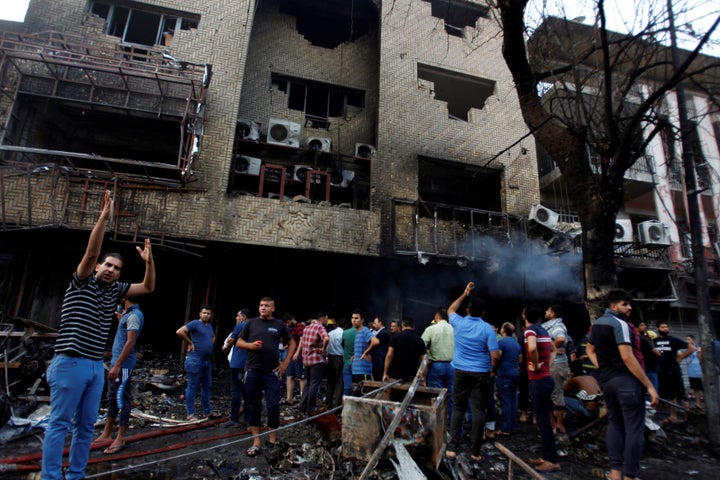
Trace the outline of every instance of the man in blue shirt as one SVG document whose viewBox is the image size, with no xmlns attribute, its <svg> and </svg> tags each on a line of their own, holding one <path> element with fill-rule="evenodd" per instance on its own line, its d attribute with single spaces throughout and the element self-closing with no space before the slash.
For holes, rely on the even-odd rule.
<svg viewBox="0 0 720 480">
<path fill-rule="evenodd" d="M 111 367 L 108 373 L 108 384 L 107 388 L 108 410 L 103 433 L 97 438 L 96 442 L 111 440 L 114 426 L 119 410 L 118 434 L 109 447 L 104 450 L 104 454 L 114 454 L 123 448 L 125 444 L 125 437 L 132 407 L 132 393 L 131 376 L 136 363 L 135 346 L 144 324 L 144 316 L 136 302 L 129 298 L 124 299 L 124 310 L 119 322 L 112 349 Z"/>
<path fill-rule="evenodd" d="M 195 411 L 195 398 L 198 385 L 201 389 L 201 401 L 203 409 L 203 416 L 207 417 L 211 415 L 210 396 L 212 377 L 212 367 L 211 360 L 215 338 L 214 331 L 211 321 L 214 308 L 210 306 L 206 305 L 201 307 L 199 319 L 194 320 L 179 328 L 176 333 L 187 345 L 187 354 L 184 364 L 184 368 L 187 374 L 187 387 L 185 395 L 187 420 L 196 420 Z"/>
<path fill-rule="evenodd" d="M 464 291 L 448 308 L 449 319 L 454 331 L 454 352 L 451 364 L 455 370 L 454 383 L 454 408 L 451 423 L 451 437 L 446 456 L 451 459 L 455 458 L 461 439 L 461 427 L 466 408 L 470 399 L 472 415 L 471 440 L 471 460 L 477 462 L 481 461 L 481 449 L 483 441 L 483 430 L 485 423 L 485 407 L 489 393 L 489 385 L 490 375 L 500 358 L 497 338 L 493 328 L 480 317 L 484 314 L 484 304 L 482 300 L 474 298 L 467 304 L 465 317 L 456 313 L 464 302 L 469 298 L 474 288 L 474 282 L 469 282 Z"/>
<path fill-rule="evenodd" d="M 379 340 L 375 337 L 370 329 L 364 325 L 364 314 L 361 310 L 357 309 L 352 313 L 351 320 L 352 324 L 356 331 L 354 343 L 354 354 L 352 360 L 352 379 L 353 383 L 359 383 L 365 380 L 372 380 L 372 370 L 373 366 L 370 352 L 379 344 Z"/>
<path fill-rule="evenodd" d="M 241 349 L 236 346 L 237 341 L 246 325 L 249 314 L 249 309 L 241 309 L 236 316 L 236 324 L 233 330 L 224 343 L 222 349 L 224 351 L 230 348 L 229 364 L 231 372 L 230 385 L 231 383 L 231 398 L 230 419 L 221 425 L 226 428 L 231 427 L 243 427 L 244 425 L 240 420 L 240 414 L 244 412 L 247 419 L 247 413 L 242 405 L 245 403 L 244 396 L 244 384 L 243 379 L 248 352 L 247 350 Z"/>
</svg>

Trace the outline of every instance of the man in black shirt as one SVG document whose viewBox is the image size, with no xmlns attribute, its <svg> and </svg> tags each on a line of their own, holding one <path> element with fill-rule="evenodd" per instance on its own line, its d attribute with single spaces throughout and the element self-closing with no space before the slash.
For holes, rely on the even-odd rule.
<svg viewBox="0 0 720 480">
<path fill-rule="evenodd" d="M 411 319 L 407 318 L 402 320 L 402 331 L 393 336 L 385 360 L 385 364 L 383 380 L 387 380 L 391 378 L 400 379 L 405 383 L 410 382 L 414 379 L 420 364 L 426 352 L 425 344 L 421 338 L 414 330 L 414 323 Z"/>
<path fill-rule="evenodd" d="M 248 412 L 248 421 L 253 439 L 253 444 L 246 452 L 248 456 L 254 457 L 261 451 L 260 431 L 262 395 L 265 395 L 268 427 L 273 429 L 268 438 L 271 445 L 277 441 L 277 434 L 274 430 L 279 426 L 280 412 L 279 408 L 281 379 L 297 347 L 284 321 L 272 317 L 275 307 L 274 300 L 265 296 L 260 302 L 259 307 L 260 316 L 249 320 L 236 344 L 237 347 L 249 351 L 245 367 L 246 371 L 245 388 Z M 285 360 L 280 363 L 278 344 L 288 344 L 288 354 Z"/>
</svg>

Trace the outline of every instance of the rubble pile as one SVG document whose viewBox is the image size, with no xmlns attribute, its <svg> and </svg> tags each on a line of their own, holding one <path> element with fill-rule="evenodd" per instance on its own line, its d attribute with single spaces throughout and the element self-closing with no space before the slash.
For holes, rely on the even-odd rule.
<svg viewBox="0 0 720 480">
<path fill-rule="evenodd" d="M 213 377 L 212 407 L 222 418 L 189 423 L 185 421 L 185 379 L 177 356 L 154 353 L 149 346 L 144 346 L 134 377 L 134 408 L 126 447 L 116 455 L 104 455 L 102 448 L 92 450 L 87 478 L 144 479 L 148 478 L 179 479 L 285 480 L 310 479 L 351 480 L 360 476 L 368 461 L 343 457 L 343 443 L 338 435 L 328 435 L 322 422 L 302 416 L 294 405 L 281 405 L 282 430 L 278 434 L 279 442 L 272 447 L 263 440 L 262 454 L 250 458 L 245 453 L 250 444 L 249 432 L 242 428 L 221 428 L 230 406 L 229 369 L 216 366 Z M 487 439 L 483 449 L 484 462 L 472 463 L 466 453 L 460 453 L 455 461 L 441 460 L 437 469 L 428 467 L 429 434 L 435 433 L 424 418 L 415 423 L 413 413 L 403 416 L 416 424 L 401 427 L 407 438 L 398 437 L 385 451 L 369 478 L 376 480 L 413 480 L 421 478 L 446 480 L 475 479 L 503 480 L 508 478 L 509 460 L 495 442 L 524 459 L 539 456 L 540 440 L 534 424 L 521 424 L 513 435 Z M 720 465 L 720 460 L 707 449 L 705 416 L 698 412 L 688 412 L 686 422 L 661 429 L 664 434 L 649 431 L 641 477 L 662 480 L 682 478 L 712 478 Z M 27 398 L 27 389 L 35 385 L 36 381 L 13 383 L 5 403 L 12 408 L 13 417 L 0 431 L 0 441 L 3 453 L 0 459 L 0 479 L 23 479 L 37 478 L 42 438 L 42 419 L 48 415 L 48 402 L 38 400 L 45 395 L 42 379 L 33 400 Z M 547 477 L 552 479 L 603 478 L 608 466 L 604 440 L 605 424 L 602 420 L 588 426 L 568 421 L 570 435 L 559 437 L 562 470 Z M 381 432 L 393 411 L 382 405 L 379 417 L 367 416 L 358 420 L 377 424 Z M 514 463 L 513 474 L 519 478 L 530 478 Z M 423 431 L 424 442 L 406 442 Z M 655 415 L 659 421 L 668 414 L 661 407 Z M 396 393 L 388 394 L 392 401 L 401 400 Z M 29 354 L 36 358 L 41 349 Z M 324 383 L 320 395 L 325 395 Z"/>
</svg>

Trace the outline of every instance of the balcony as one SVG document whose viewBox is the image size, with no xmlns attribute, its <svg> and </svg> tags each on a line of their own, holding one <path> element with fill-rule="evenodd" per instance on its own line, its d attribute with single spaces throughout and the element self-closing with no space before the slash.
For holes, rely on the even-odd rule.
<svg viewBox="0 0 720 480">
<path fill-rule="evenodd" d="M 487 260 L 492 249 L 488 248 L 489 242 L 512 246 L 514 242 L 521 244 L 526 237 L 526 223 L 524 218 L 503 213 L 435 203 L 394 198 L 392 202 L 392 238 L 393 252 L 398 255 L 417 256 L 420 263 L 425 264 L 432 258 L 453 262 L 464 267 L 468 261 Z"/>
</svg>

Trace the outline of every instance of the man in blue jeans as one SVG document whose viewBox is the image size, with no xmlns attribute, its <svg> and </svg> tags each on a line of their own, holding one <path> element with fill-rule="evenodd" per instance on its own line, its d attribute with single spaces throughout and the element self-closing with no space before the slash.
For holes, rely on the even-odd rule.
<svg viewBox="0 0 720 480">
<path fill-rule="evenodd" d="M 592 326 L 588 339 L 587 354 L 599 370 L 599 378 L 606 404 L 608 423 L 606 442 L 611 469 L 609 477 L 612 480 L 630 480 L 636 478 L 640 469 L 640 460 L 644 446 L 645 404 L 645 394 L 649 395 L 651 406 L 657 405 L 659 398 L 657 392 L 645 373 L 640 363 L 634 355 L 630 330 L 627 320 L 632 312 L 631 297 L 625 290 L 615 289 L 608 293 L 609 308 Z"/>
<path fill-rule="evenodd" d="M 198 384 L 201 389 L 201 402 L 203 410 L 203 417 L 208 417 L 211 413 L 210 397 L 212 378 L 212 364 L 211 360 L 215 338 L 213 327 L 211 323 L 213 309 L 209 304 L 201 307 L 199 319 L 194 320 L 179 328 L 176 333 L 187 345 L 187 353 L 184 364 L 184 368 L 187 374 L 187 387 L 185 395 L 187 420 L 192 421 L 198 419 L 195 413 L 195 400 Z"/>
<path fill-rule="evenodd" d="M 453 328 L 448 322 L 447 309 L 441 308 L 436 311 L 433 321 L 424 331 L 421 337 L 425 344 L 427 349 L 429 362 L 427 370 L 427 386 L 434 388 L 446 388 L 449 397 L 448 406 L 448 418 L 450 418 L 453 408 L 453 402 L 452 398 L 453 392 L 454 369 L 451 364 L 454 352 L 454 335 Z"/>
<path fill-rule="evenodd" d="M 45 480 L 76 480 L 84 478 L 104 383 L 105 373 L 102 360 L 114 312 L 119 301 L 126 296 L 138 296 L 152 292 L 155 287 L 155 269 L 149 240 L 145 240 L 143 249 L 135 247 L 145 263 L 145 275 L 142 283 L 129 284 L 118 281 L 123 265 L 123 258 L 117 253 L 107 254 L 98 262 L 105 230 L 114 206 L 110 191 L 105 191 L 101 201 L 101 213 L 91 232 L 85 252 L 66 291 L 62 307 L 59 332 L 55 347 L 55 355 L 46 372 L 46 378 L 51 390 L 51 411 L 43 445 L 42 469 L 41 478 Z M 72 430 L 72 441 L 70 449 L 69 466 L 63 478 L 62 459 L 65 436 Z"/>
<path fill-rule="evenodd" d="M 108 373 L 108 383 L 107 390 L 108 410 L 103 432 L 93 443 L 112 440 L 113 429 L 119 412 L 118 429 L 118 434 L 112 443 L 104 450 L 104 454 L 115 454 L 125 446 L 125 437 L 129 423 L 132 406 L 132 374 L 137 361 L 135 350 L 136 343 L 144 324 L 144 316 L 135 300 L 126 297 L 124 304 L 124 309 L 120 318 L 112 349 L 111 367 Z"/>
</svg>

